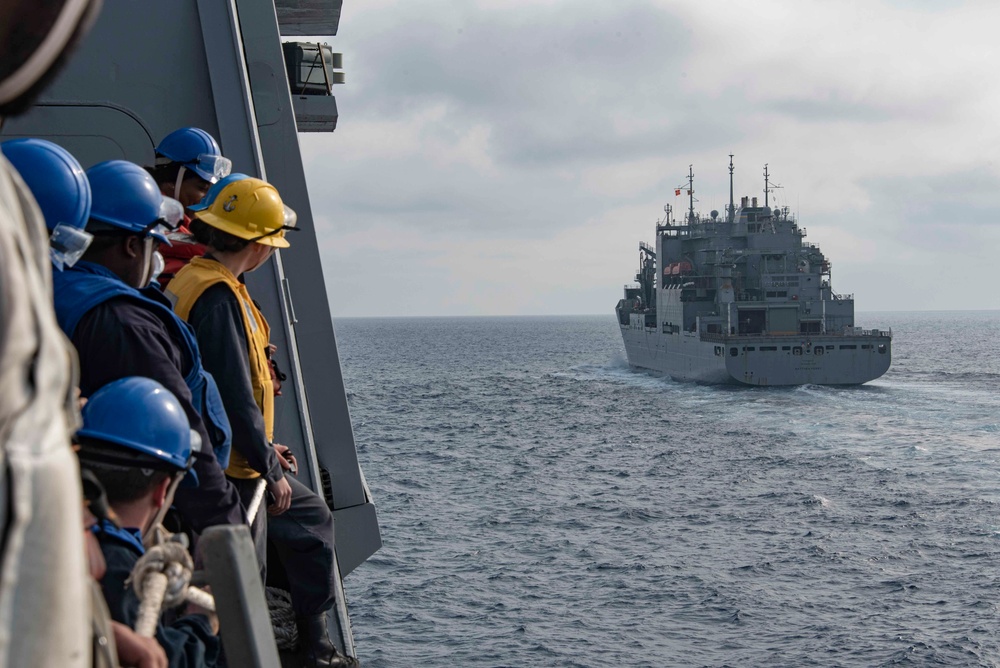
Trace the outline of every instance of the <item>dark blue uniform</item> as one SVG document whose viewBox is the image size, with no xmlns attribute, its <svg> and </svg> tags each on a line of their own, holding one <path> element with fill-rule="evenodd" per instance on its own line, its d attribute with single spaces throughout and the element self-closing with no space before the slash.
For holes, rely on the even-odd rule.
<svg viewBox="0 0 1000 668">
<path fill-rule="evenodd" d="M 139 600 L 133 588 L 125 584 L 139 558 L 144 552 L 138 530 L 118 529 L 106 521 L 95 527 L 95 532 L 107 565 L 106 574 L 100 583 L 113 620 L 133 628 L 138 618 Z M 168 625 L 158 622 L 155 637 L 166 653 L 171 668 L 209 668 L 222 665 L 220 640 L 212 631 L 208 618 L 203 615 L 184 615 Z"/>
<path fill-rule="evenodd" d="M 104 267 L 88 262 L 78 262 L 76 266 L 53 275 L 56 310 L 60 323 L 78 351 L 81 366 L 80 383 L 81 394 L 86 397 L 110 382 L 130 376 L 143 376 L 156 380 L 174 394 L 184 409 L 191 425 L 199 434 L 205 447 L 196 455 L 193 468 L 199 479 L 199 487 L 178 489 L 174 501 L 176 507 L 196 532 L 221 524 L 246 524 L 246 517 L 236 490 L 226 478 L 211 445 L 219 441 L 216 428 L 211 435 L 186 379 L 194 375 L 193 365 L 201 361 L 194 360 L 180 328 L 188 326 L 177 318 L 177 327 L 171 327 L 172 312 L 166 299 L 155 290 L 139 292 L 131 289 Z M 84 280 L 122 292 L 104 299 L 95 298 L 96 305 L 82 304 L 79 296 L 70 291 Z"/>
</svg>

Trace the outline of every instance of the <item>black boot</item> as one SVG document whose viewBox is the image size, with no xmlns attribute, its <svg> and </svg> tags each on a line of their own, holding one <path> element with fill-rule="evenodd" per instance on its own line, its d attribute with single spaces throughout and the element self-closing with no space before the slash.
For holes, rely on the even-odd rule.
<svg viewBox="0 0 1000 668">
<path fill-rule="evenodd" d="M 304 667 L 309 668 L 357 668 L 359 664 L 356 659 L 342 655 L 333 644 L 329 637 L 325 612 L 306 617 L 298 617 L 296 621 L 298 629 L 298 656 Z"/>
</svg>

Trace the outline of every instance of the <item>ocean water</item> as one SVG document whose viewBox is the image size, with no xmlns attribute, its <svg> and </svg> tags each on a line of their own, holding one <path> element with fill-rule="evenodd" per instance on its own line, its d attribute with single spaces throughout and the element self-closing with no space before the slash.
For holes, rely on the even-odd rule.
<svg viewBox="0 0 1000 668">
<path fill-rule="evenodd" d="M 361 461 L 378 508 L 385 546 L 346 580 L 359 656 L 365 666 L 991 666 L 1000 664 L 1000 391 L 1000 312 L 860 313 L 858 325 L 894 329 L 893 365 L 885 377 L 861 387 L 748 388 L 699 386 L 628 370 L 614 317 L 343 319 L 335 322 Z"/>
</svg>

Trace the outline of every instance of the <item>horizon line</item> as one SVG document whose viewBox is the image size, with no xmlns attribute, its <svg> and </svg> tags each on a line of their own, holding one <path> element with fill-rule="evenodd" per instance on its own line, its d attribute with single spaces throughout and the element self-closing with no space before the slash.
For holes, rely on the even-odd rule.
<svg viewBox="0 0 1000 668">
<path fill-rule="evenodd" d="M 331 315 L 335 319 L 375 319 L 440 318 L 540 318 L 563 317 L 606 317 L 615 318 L 614 313 L 555 313 L 551 314 L 421 314 L 399 315 Z M 857 314 L 879 314 L 924 313 L 971 313 L 1000 312 L 1000 308 L 994 309 L 936 309 L 870 310 L 858 311 Z"/>
</svg>

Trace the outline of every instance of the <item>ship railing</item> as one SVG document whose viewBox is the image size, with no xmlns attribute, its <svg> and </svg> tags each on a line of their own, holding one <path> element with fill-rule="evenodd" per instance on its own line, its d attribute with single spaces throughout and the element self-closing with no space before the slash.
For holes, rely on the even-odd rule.
<svg viewBox="0 0 1000 668">
<path fill-rule="evenodd" d="M 730 334 L 702 332 L 700 336 L 701 340 L 712 342 L 723 342 L 735 340 L 769 338 L 784 338 L 791 339 L 805 337 L 842 337 L 847 338 L 870 337 L 874 338 L 881 337 L 892 338 L 893 334 L 891 328 L 885 329 L 846 328 L 840 331 L 816 332 L 805 333 L 801 332 L 764 332 L 748 334 L 746 333 Z"/>
<path fill-rule="evenodd" d="M 892 337 L 892 332 L 891 328 L 885 329 L 865 329 L 857 327 L 853 328 L 846 328 L 841 334 L 846 336 L 879 337 Z"/>
</svg>

